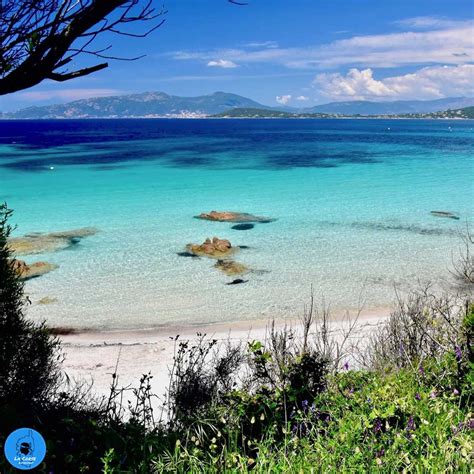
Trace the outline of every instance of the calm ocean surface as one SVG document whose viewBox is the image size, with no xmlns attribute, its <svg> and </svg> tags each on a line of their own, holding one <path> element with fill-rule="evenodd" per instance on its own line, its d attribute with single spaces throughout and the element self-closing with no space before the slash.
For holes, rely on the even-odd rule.
<svg viewBox="0 0 474 474">
<path fill-rule="evenodd" d="M 28 314 L 35 319 L 46 318 L 50 324 L 99 328 L 136 328 L 299 316 L 313 286 L 316 297 L 324 297 L 334 310 L 354 309 L 363 301 L 367 309 L 384 307 L 393 303 L 396 287 L 403 291 L 419 279 L 448 286 L 450 263 L 460 244 L 456 232 L 474 219 L 474 121 L 338 120 L 73 120 L 69 121 L 0 121 L 0 198 L 15 210 L 16 235 L 39 231 L 58 231 L 93 226 L 101 231 L 67 250 L 24 258 L 28 262 L 44 260 L 58 264 L 60 268 L 40 278 L 28 281 L 25 287 L 33 302 Z M 231 279 L 213 268 L 214 260 L 178 257 L 188 242 L 200 243 L 213 235 L 247 247 L 235 259 L 260 272 L 248 274 L 246 284 L 226 285 Z M 241 211 L 278 219 L 244 231 L 231 229 L 231 224 L 200 221 L 192 216 L 215 209 Z M 437 218 L 429 214 L 431 210 L 455 211 L 461 220 Z M 38 300 L 46 296 L 59 299 L 55 304 L 39 305 Z"/>
</svg>

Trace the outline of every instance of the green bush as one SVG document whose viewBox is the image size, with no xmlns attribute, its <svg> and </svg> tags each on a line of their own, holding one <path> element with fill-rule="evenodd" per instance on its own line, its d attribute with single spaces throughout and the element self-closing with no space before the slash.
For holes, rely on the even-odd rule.
<svg viewBox="0 0 474 474">
<path fill-rule="evenodd" d="M 182 436 L 171 452 L 154 459 L 155 472 L 191 472 L 195 473 L 226 472 L 391 472 L 469 472 L 474 424 L 473 414 L 459 403 L 459 393 L 446 386 L 444 392 L 410 369 L 402 369 L 395 373 L 383 374 L 374 372 L 350 371 L 330 377 L 328 389 L 317 396 L 311 405 L 306 405 L 290 414 L 287 423 L 279 422 L 285 436 L 280 440 L 271 429 L 274 419 L 262 410 L 264 416 L 258 417 L 257 408 L 265 406 L 258 396 L 245 402 L 246 407 L 255 404 L 253 422 L 266 426 L 268 430 L 266 436 L 249 434 L 242 440 L 244 424 L 220 423 L 217 434 L 212 430 L 207 438 L 194 432 L 191 436 Z M 227 404 L 225 412 L 227 416 L 248 417 L 252 412 L 243 414 L 237 406 L 230 408 Z M 439 378 L 446 369 L 446 361 L 430 367 L 434 377 Z"/>
<path fill-rule="evenodd" d="M 12 213 L 5 204 L 0 204 L 0 211 L 0 418 L 8 417 L 14 407 L 24 411 L 29 406 L 41 404 L 46 401 L 57 385 L 60 378 L 59 350 L 59 341 L 51 336 L 44 324 L 36 324 L 26 318 L 24 311 L 28 302 L 24 295 L 23 284 L 11 264 L 13 258 L 7 244 L 7 240 L 12 230 L 7 221 Z"/>
</svg>

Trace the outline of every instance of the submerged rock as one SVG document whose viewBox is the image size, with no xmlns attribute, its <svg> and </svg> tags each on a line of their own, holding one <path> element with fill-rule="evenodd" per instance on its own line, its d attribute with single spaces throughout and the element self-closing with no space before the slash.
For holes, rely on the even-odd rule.
<svg viewBox="0 0 474 474">
<path fill-rule="evenodd" d="M 16 260 L 16 259 L 11 261 L 13 269 L 19 274 L 20 279 L 25 280 L 41 276 L 57 268 L 57 265 L 46 262 L 38 262 L 31 264 L 27 264 L 24 260 Z"/>
<path fill-rule="evenodd" d="M 244 223 L 242 224 L 237 224 L 231 227 L 232 229 L 237 230 L 249 230 L 254 228 L 254 224 L 248 223 Z"/>
<path fill-rule="evenodd" d="M 256 216 L 248 213 L 235 212 L 231 211 L 214 211 L 214 210 L 208 213 L 202 213 L 195 218 L 206 220 L 224 222 L 247 223 L 257 222 L 264 223 L 268 223 L 273 221 L 274 219 L 263 217 Z"/>
<path fill-rule="evenodd" d="M 177 255 L 181 257 L 195 258 L 199 258 L 199 256 L 193 253 L 186 251 L 184 252 L 177 252 Z"/>
<path fill-rule="evenodd" d="M 202 256 L 221 259 L 229 256 L 235 253 L 238 249 L 238 247 L 232 247 L 231 242 L 225 239 L 220 239 L 216 237 L 213 237 L 212 241 L 208 237 L 203 244 L 188 244 L 186 247 L 187 251 L 192 254 L 198 256 Z"/>
<path fill-rule="evenodd" d="M 249 282 L 247 281 L 249 280 L 245 280 L 238 278 L 240 279 L 236 279 L 230 282 L 226 283 L 226 285 L 235 285 L 245 283 Z"/>
<path fill-rule="evenodd" d="M 55 303 L 59 300 L 57 298 L 51 297 L 42 297 L 38 302 L 38 304 L 42 305 L 46 305 Z"/>
<path fill-rule="evenodd" d="M 244 265 L 234 261 L 230 260 L 218 260 L 214 266 L 216 268 L 224 273 L 229 276 L 239 275 L 247 273 L 250 271 L 249 268 Z"/>
<path fill-rule="evenodd" d="M 14 253 L 18 255 L 39 254 L 37 253 L 53 252 L 65 249 L 79 242 L 82 238 L 96 234 L 97 230 L 93 228 L 83 228 L 74 230 L 61 232 L 55 232 L 46 234 L 42 233 L 34 233 L 26 234 L 25 236 L 12 238 L 8 240 L 9 249 Z"/>
<path fill-rule="evenodd" d="M 461 218 L 455 214 L 451 212 L 445 211 L 431 211 L 430 214 L 436 217 L 448 218 L 458 220 Z"/>
</svg>

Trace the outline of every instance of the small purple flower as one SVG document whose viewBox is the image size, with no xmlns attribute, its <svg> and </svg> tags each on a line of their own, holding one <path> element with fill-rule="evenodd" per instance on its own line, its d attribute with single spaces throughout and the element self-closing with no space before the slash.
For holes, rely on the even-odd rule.
<svg viewBox="0 0 474 474">
<path fill-rule="evenodd" d="M 461 431 L 466 427 L 467 427 L 467 424 L 463 423 L 464 422 L 459 422 L 457 426 L 453 425 L 451 427 L 453 434 L 455 435 Z"/>
<path fill-rule="evenodd" d="M 455 388 L 453 391 L 453 395 L 456 396 L 460 395 L 459 394 L 459 391 Z"/>
<path fill-rule="evenodd" d="M 373 428 L 373 433 L 377 433 L 377 432 L 381 431 L 382 427 L 382 421 L 378 418 L 377 418 L 374 423 Z"/>
<path fill-rule="evenodd" d="M 380 458 L 384 456 L 385 452 L 384 448 L 381 448 L 380 450 L 376 452 L 376 458 Z"/>
<path fill-rule="evenodd" d="M 430 393 L 430 398 L 435 399 L 437 396 L 437 392 L 434 390 L 433 389 Z"/>
<path fill-rule="evenodd" d="M 415 394 L 415 398 L 417 401 L 421 400 L 421 395 L 418 393 Z"/>
<path fill-rule="evenodd" d="M 425 375 L 425 371 L 422 365 L 421 367 L 420 365 L 419 370 L 419 371 L 421 375 Z"/>
<path fill-rule="evenodd" d="M 348 394 L 351 395 L 354 393 L 354 388 L 353 387 L 349 390 Z"/>
<path fill-rule="evenodd" d="M 474 418 L 471 418 L 468 423 L 469 429 L 472 430 L 474 429 Z"/>
<path fill-rule="evenodd" d="M 309 404 L 308 400 L 303 400 L 302 403 L 302 407 L 305 412 L 307 411 Z"/>
<path fill-rule="evenodd" d="M 456 346 L 455 349 L 455 353 L 457 361 L 460 362 L 462 359 L 462 353 L 461 348 L 460 346 Z"/>
<path fill-rule="evenodd" d="M 410 417 L 407 424 L 406 429 L 407 432 L 415 430 L 415 424 L 413 416 L 410 416 Z"/>
<path fill-rule="evenodd" d="M 345 370 L 349 370 L 349 363 L 350 362 L 346 361 L 343 366 L 344 371 Z"/>
</svg>

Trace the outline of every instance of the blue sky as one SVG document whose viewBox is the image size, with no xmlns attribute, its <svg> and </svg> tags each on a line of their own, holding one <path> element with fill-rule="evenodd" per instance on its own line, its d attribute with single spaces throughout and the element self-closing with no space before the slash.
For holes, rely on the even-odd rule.
<svg viewBox="0 0 474 474">
<path fill-rule="evenodd" d="M 0 97 L 0 110 L 12 110 L 28 106 L 55 103 L 90 97 L 148 91 L 162 91 L 176 95 L 192 96 L 221 91 L 237 93 L 270 105 L 309 106 L 330 101 L 363 100 L 433 99 L 450 96 L 474 96 L 474 59 L 473 0 L 250 0 L 247 6 L 232 5 L 225 0 L 169 0 L 164 2 L 167 11 L 165 24 L 145 39 L 125 37 L 101 38 L 101 44 L 113 43 L 111 54 L 130 56 L 146 54 L 145 58 L 132 62 L 110 61 L 110 67 L 93 75 L 64 83 L 48 81 L 26 91 Z M 95 64 L 96 58 L 84 57 L 77 62 L 77 66 Z"/>
</svg>

